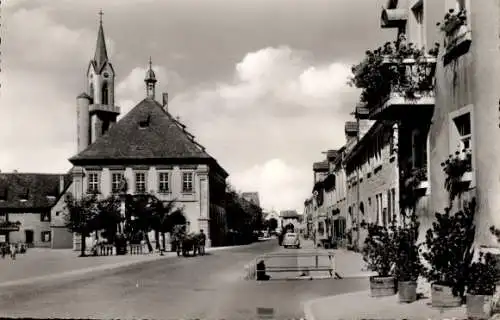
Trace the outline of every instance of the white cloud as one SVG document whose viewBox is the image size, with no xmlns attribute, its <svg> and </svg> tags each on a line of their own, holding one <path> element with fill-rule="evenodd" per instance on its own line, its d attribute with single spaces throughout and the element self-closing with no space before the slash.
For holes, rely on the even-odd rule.
<svg viewBox="0 0 500 320">
<path fill-rule="evenodd" d="M 161 100 L 161 92 L 168 88 L 171 95 L 170 110 L 181 118 L 207 149 L 231 174 L 231 179 L 239 190 L 259 191 L 264 206 L 279 209 L 301 209 L 304 198 L 309 196 L 312 183 L 311 164 L 324 156 L 320 152 L 326 149 L 338 147 L 344 142 L 343 123 L 356 98 L 356 92 L 345 85 L 350 66 L 341 63 L 317 64 L 312 55 L 285 46 L 276 48 L 270 47 L 246 54 L 235 66 L 232 79 L 177 93 L 173 87 L 183 80 L 176 73 L 160 65 L 153 66 L 157 77 L 157 99 Z M 4 116 L 0 117 L 0 150 L 9 150 L 0 155 L 0 169 L 6 171 L 17 169 L 21 171 L 62 172 L 69 168 L 68 158 L 76 152 L 76 115 L 75 96 L 83 89 L 85 69 L 94 49 L 96 37 L 96 25 L 89 29 L 65 26 L 52 19 L 53 6 L 28 10 L 19 9 L 3 17 L 2 84 L 0 102 Z M 148 61 L 141 67 L 126 69 L 122 65 L 130 66 L 133 58 L 122 52 L 123 60 L 115 57 L 117 62 L 114 66 L 118 74 L 128 74 L 116 84 L 116 103 L 122 107 L 122 115 L 145 97 L 144 77 Z M 108 50 L 111 57 L 114 45 L 107 34 Z"/>
<path fill-rule="evenodd" d="M 315 64 L 310 54 L 284 46 L 276 48 L 270 47 L 246 54 L 240 62 L 235 65 L 233 80 L 217 83 L 209 87 L 195 89 L 175 95 L 169 106 L 171 112 L 187 124 L 188 128 L 207 149 L 230 173 L 230 179 L 241 191 L 259 191 L 264 207 L 288 208 L 301 210 L 304 199 L 309 196 L 312 185 L 312 162 L 321 160 L 323 150 L 342 146 L 344 142 L 343 125 L 349 116 L 347 111 L 352 108 L 356 91 L 346 85 L 351 66 L 341 63 Z M 117 93 L 121 100 L 119 104 L 127 111 L 145 96 L 144 77 L 147 66 L 134 68 L 117 86 Z M 162 66 L 153 66 L 160 85 L 167 82 L 168 72 Z"/>
<path fill-rule="evenodd" d="M 129 74 L 121 81 L 116 86 L 116 95 L 118 98 L 118 104 L 121 108 L 121 113 L 120 117 L 122 117 L 146 96 L 146 89 L 144 79 L 149 66 L 145 66 L 143 67 L 137 67 L 131 70 Z M 163 66 L 153 65 L 152 67 L 158 81 L 156 85 L 156 99 L 161 100 L 161 93 L 168 90 L 169 84 L 173 82 L 181 82 L 180 78 L 176 73 L 166 70 Z"/>
<path fill-rule="evenodd" d="M 263 49 L 246 55 L 235 67 L 234 81 L 217 84 L 213 87 L 181 94 L 175 97 L 170 106 L 172 112 L 178 114 L 191 130 L 207 148 L 223 165 L 227 164 L 236 188 L 246 191 L 260 191 L 265 206 L 274 206 L 278 209 L 287 208 L 301 210 L 303 200 L 310 195 L 312 184 L 312 163 L 324 157 L 321 153 L 327 149 L 339 147 L 344 143 L 343 124 L 348 119 L 358 93 L 346 85 L 350 69 L 349 65 L 338 63 L 318 65 L 311 62 L 312 57 L 302 52 L 286 47 Z M 255 168 L 255 163 L 265 163 Z M 275 159 L 267 163 L 269 158 Z"/>
<path fill-rule="evenodd" d="M 83 69 L 92 56 L 96 41 L 96 30 L 78 29 L 71 29 L 52 20 L 49 8 L 42 7 L 34 9 L 20 9 L 7 16 L 2 26 L 5 35 L 2 40 L 2 49 L 8 57 L 3 61 L 10 67 L 16 64 L 21 64 L 25 67 L 34 67 L 51 69 L 55 71 L 78 65 Z M 107 36 L 107 44 L 108 54 L 112 55 L 115 46 L 113 41 Z"/>
<path fill-rule="evenodd" d="M 304 200 L 304 194 L 310 193 L 310 184 L 311 174 L 303 168 L 294 167 L 288 164 L 281 159 L 271 159 L 263 164 L 254 166 L 244 171 L 234 174 L 230 179 L 231 183 L 241 190 L 250 191 L 258 190 L 262 207 L 269 209 L 275 208 L 279 210 L 292 209 L 298 209 L 300 213 L 302 208 L 296 206 L 299 202 Z"/>
<path fill-rule="evenodd" d="M 351 93 L 355 91 L 345 85 L 347 78 L 350 73 L 350 66 L 345 64 L 337 63 L 315 66 L 310 64 L 308 55 L 303 52 L 293 50 L 286 46 L 277 48 L 265 48 L 255 52 L 249 53 L 235 66 L 235 81 L 231 83 L 223 83 L 205 93 L 204 98 L 210 94 L 232 103 L 222 103 L 229 108 L 255 108 L 257 103 L 276 101 L 288 104 L 297 104 L 307 107 L 322 107 L 339 108 L 332 99 L 341 95 Z"/>
</svg>

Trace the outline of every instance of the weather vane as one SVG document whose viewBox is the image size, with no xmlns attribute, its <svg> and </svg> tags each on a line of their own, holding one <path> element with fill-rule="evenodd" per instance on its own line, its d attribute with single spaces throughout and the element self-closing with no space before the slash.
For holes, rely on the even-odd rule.
<svg viewBox="0 0 500 320">
<path fill-rule="evenodd" d="M 100 19 L 99 17 L 100 20 L 101 25 L 102 23 L 102 19 L 103 13 L 102 8 L 99 12 Z"/>
</svg>

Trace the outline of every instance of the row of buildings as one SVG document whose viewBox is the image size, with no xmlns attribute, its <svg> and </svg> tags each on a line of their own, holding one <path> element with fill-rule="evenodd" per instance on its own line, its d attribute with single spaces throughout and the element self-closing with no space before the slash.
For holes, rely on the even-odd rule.
<svg viewBox="0 0 500 320">
<path fill-rule="evenodd" d="M 448 192 L 444 185 L 445 177 L 443 170 L 450 155 L 457 155 L 468 167 L 460 180 L 467 192 L 452 204 L 457 211 L 466 199 L 475 196 L 478 204 L 476 216 L 476 246 L 494 247 L 498 244 L 489 231 L 491 224 L 500 227 L 500 146 L 495 137 L 500 138 L 500 67 L 499 43 L 500 35 L 500 2 L 491 0 L 478 1 L 466 0 L 389 0 L 379 13 L 381 27 L 394 29 L 396 41 L 392 51 L 383 43 L 381 51 L 371 51 L 363 62 L 353 70 L 363 77 L 363 67 L 376 65 L 381 71 L 397 73 L 398 78 L 389 83 L 358 81 L 358 87 L 364 88 L 359 104 L 353 107 L 353 120 L 345 123 L 345 145 L 326 152 L 326 159 L 313 164 L 314 186 L 311 196 L 304 203 L 310 233 L 314 233 L 319 238 L 329 238 L 344 246 L 361 247 L 366 235 L 360 226 L 363 222 L 387 225 L 394 219 L 399 223 L 402 219 L 402 212 L 409 193 L 415 195 L 417 214 L 421 223 L 420 240 L 431 225 L 436 212 L 441 212 L 450 205 Z M 425 48 L 425 55 L 408 55 L 410 43 L 415 48 Z M 383 61 L 378 65 L 374 64 L 379 57 Z M 409 184 L 410 178 L 418 183 Z M 437 42 L 439 49 L 433 50 Z"/>
<path fill-rule="evenodd" d="M 226 180 L 228 174 L 194 137 L 179 120 L 168 112 L 168 93 L 163 93 L 161 103 L 156 100 L 156 76 L 150 64 L 145 77 L 145 98 L 117 122 L 121 110 L 115 103 L 115 71 L 108 56 L 101 19 L 98 31 L 95 53 L 86 69 L 84 90 L 77 98 L 77 153 L 69 159 L 72 166 L 71 171 L 62 174 L 0 173 L 0 242 L 22 242 L 35 246 L 43 247 L 79 249 L 81 241 L 79 235 L 73 234 L 65 227 L 65 195 L 70 193 L 77 199 L 91 193 L 96 193 L 102 198 L 120 194 L 124 180 L 128 182 L 128 193 L 134 194 L 149 193 L 164 201 L 176 200 L 177 204 L 183 207 L 191 230 L 196 232 L 203 228 L 207 236 L 207 245 L 222 245 L 227 228 L 225 204 L 226 194 Z M 254 206 L 260 206 L 257 193 L 247 193 L 242 197 Z"/>
</svg>

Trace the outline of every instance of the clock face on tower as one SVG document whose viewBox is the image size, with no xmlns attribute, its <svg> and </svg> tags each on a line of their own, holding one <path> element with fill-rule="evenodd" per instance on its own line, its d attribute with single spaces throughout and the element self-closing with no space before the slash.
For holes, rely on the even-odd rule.
<svg viewBox="0 0 500 320">
<path fill-rule="evenodd" d="M 109 73 L 106 72 L 103 74 L 104 78 L 108 78 L 109 77 Z"/>
</svg>

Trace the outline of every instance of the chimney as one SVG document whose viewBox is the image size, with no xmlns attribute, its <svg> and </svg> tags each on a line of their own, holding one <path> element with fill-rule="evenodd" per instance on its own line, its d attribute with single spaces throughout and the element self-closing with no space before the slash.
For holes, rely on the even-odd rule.
<svg viewBox="0 0 500 320">
<path fill-rule="evenodd" d="M 164 92 L 163 94 L 162 92 L 162 105 L 164 109 L 164 110 L 168 111 L 168 93 Z"/>
<path fill-rule="evenodd" d="M 64 177 L 65 176 L 61 175 L 59 181 L 59 194 L 62 194 L 64 191 L 65 184 L 64 181 Z"/>
</svg>

